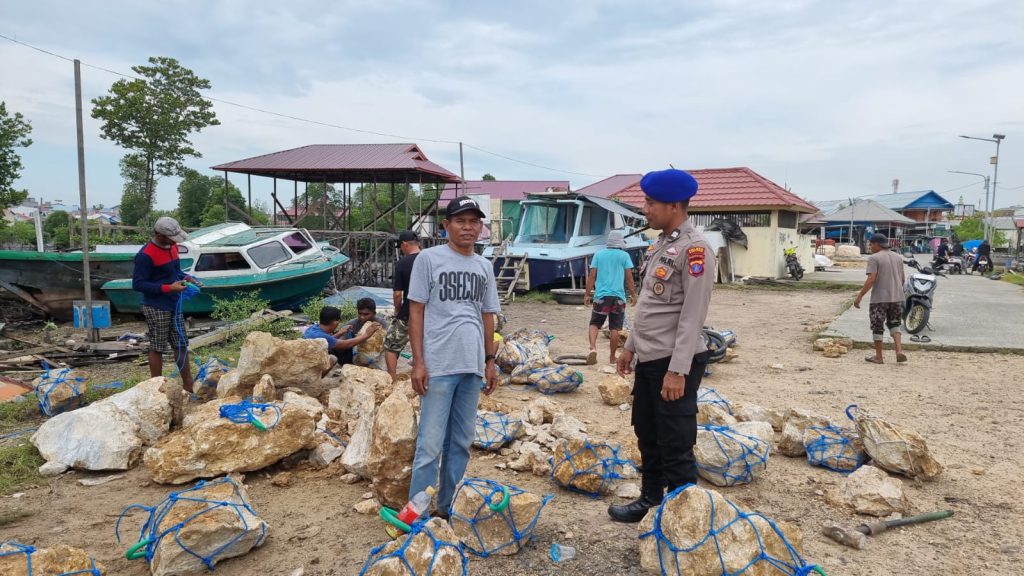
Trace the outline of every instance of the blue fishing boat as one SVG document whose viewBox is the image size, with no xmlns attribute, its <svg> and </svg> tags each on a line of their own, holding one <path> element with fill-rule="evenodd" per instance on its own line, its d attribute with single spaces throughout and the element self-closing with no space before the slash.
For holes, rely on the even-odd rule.
<svg viewBox="0 0 1024 576">
<path fill-rule="evenodd" d="M 641 255 L 649 245 L 646 238 L 638 232 L 645 225 L 645 218 L 635 208 L 604 198 L 563 192 L 531 195 L 521 202 L 522 212 L 519 229 L 513 238 L 500 246 L 488 246 L 482 254 L 495 262 L 495 274 L 499 277 L 515 265 L 509 263 L 525 258 L 525 264 L 518 276 L 515 289 L 519 291 L 573 285 L 585 280 L 590 261 L 594 254 L 606 246 L 608 233 L 613 230 L 620 230 L 625 237 L 625 249 L 631 256 L 635 265 L 639 265 Z"/>
<path fill-rule="evenodd" d="M 294 308 L 320 293 L 331 279 L 335 269 L 350 260 L 337 249 L 325 243 L 317 243 L 305 229 L 289 228 L 256 228 L 240 223 L 225 223 L 191 232 L 184 243 L 178 244 L 181 267 L 186 273 L 199 279 L 204 284 L 199 294 L 183 302 L 183 312 L 191 314 L 209 314 L 213 309 L 213 298 L 228 299 L 242 292 L 256 291 L 276 309 Z M 137 313 L 141 311 L 142 295 L 132 289 L 131 278 L 108 281 L 101 288 L 118 312 Z"/>
</svg>

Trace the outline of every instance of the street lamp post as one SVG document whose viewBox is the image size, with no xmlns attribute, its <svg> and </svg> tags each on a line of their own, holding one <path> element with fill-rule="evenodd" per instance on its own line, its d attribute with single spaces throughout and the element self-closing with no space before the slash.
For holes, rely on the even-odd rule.
<svg viewBox="0 0 1024 576">
<path fill-rule="evenodd" d="M 990 181 L 989 176 L 981 174 L 963 171 L 949 171 L 949 173 L 953 173 L 978 176 L 983 179 L 985 192 L 985 207 L 986 213 L 989 209 L 989 183 Z M 983 237 L 988 238 L 988 226 L 989 224 L 987 216 L 983 222 Z"/>
<path fill-rule="evenodd" d="M 990 162 L 994 167 L 994 171 L 992 180 L 991 207 L 986 217 L 986 222 L 989 222 L 989 219 L 994 211 L 996 204 L 996 194 L 999 159 L 999 153 L 1001 141 L 1006 138 L 1004 134 L 993 134 L 992 138 L 984 138 L 960 135 L 961 138 L 981 141 L 994 142 L 996 145 L 996 155 L 991 158 Z M 992 226 L 987 225 L 985 239 L 990 241 L 994 240 L 988 235 L 993 232 L 994 222 Z"/>
</svg>

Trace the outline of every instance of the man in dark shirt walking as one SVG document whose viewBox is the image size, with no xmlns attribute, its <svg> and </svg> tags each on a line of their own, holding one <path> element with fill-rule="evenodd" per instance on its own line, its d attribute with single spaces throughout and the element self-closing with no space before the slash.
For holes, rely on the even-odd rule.
<svg viewBox="0 0 1024 576">
<path fill-rule="evenodd" d="M 148 363 L 151 377 L 161 376 L 163 368 L 163 355 L 170 344 L 185 390 L 193 393 L 193 382 L 188 357 L 188 342 L 181 311 L 178 305 L 183 293 L 188 289 L 187 282 L 202 285 L 196 278 L 184 274 L 180 266 L 177 244 L 186 240 L 187 236 L 177 221 L 168 217 L 161 217 L 156 221 L 151 241 L 144 246 L 135 257 L 132 287 L 143 295 L 142 311 L 147 323 L 149 343 Z"/>
<path fill-rule="evenodd" d="M 399 248 L 403 255 L 396 264 L 393 282 L 393 296 L 396 315 L 385 337 L 385 359 L 388 372 L 394 381 L 397 377 L 397 369 L 398 357 L 409 341 L 408 323 L 409 315 L 409 304 L 408 295 L 414 261 L 420 252 L 420 241 L 418 235 L 411 230 L 404 230 L 399 235 Z"/>
</svg>

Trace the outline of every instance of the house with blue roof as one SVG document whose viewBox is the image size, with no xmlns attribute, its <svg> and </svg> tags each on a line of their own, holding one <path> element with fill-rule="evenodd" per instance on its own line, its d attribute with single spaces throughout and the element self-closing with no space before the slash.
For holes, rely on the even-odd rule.
<svg viewBox="0 0 1024 576">
<path fill-rule="evenodd" d="M 936 235 L 946 235 L 948 228 L 947 221 L 949 216 L 954 211 L 955 205 L 933 190 L 892 193 L 873 196 L 871 200 L 914 221 L 916 223 L 907 227 L 906 234 L 930 237 Z"/>
</svg>

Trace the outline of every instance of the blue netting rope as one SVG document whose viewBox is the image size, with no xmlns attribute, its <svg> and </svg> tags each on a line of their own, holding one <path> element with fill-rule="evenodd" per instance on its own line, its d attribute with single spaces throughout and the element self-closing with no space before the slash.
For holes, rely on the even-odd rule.
<svg viewBox="0 0 1024 576">
<path fill-rule="evenodd" d="M 431 519 L 426 513 L 417 520 L 410 526 L 411 530 L 399 547 L 387 554 L 381 553 L 390 543 L 380 545 L 372 549 L 359 574 L 361 576 L 365 575 L 374 565 L 391 558 L 398 558 L 410 576 L 431 576 L 440 551 L 445 548 L 450 548 L 457 552 L 461 560 L 462 570 L 462 576 L 467 576 L 467 558 L 460 544 L 443 540 L 434 535 L 426 523 Z M 406 558 L 405 553 L 416 537 L 421 535 L 428 537 L 433 543 L 431 561 L 425 573 L 417 573 Z"/>
<path fill-rule="evenodd" d="M 243 510 L 254 516 L 258 516 L 242 495 L 237 484 L 230 478 L 224 477 L 208 482 L 200 481 L 190 488 L 169 494 L 161 503 L 153 507 L 137 504 L 130 505 L 123 510 L 115 525 L 115 534 L 117 541 L 121 542 L 119 531 L 121 521 L 129 511 L 138 509 L 148 513 L 148 517 L 140 530 L 138 543 L 129 552 L 128 559 L 145 558 L 150 564 L 162 539 L 172 534 L 175 541 L 184 551 L 200 560 L 209 570 L 213 570 L 216 558 L 219 554 L 233 545 L 248 533 L 251 528 L 246 520 Z M 223 545 L 204 556 L 188 547 L 180 538 L 180 531 L 192 520 L 219 509 L 229 509 L 236 513 L 244 529 Z M 190 515 L 177 524 L 161 529 L 161 525 L 173 508 L 179 502 L 206 503 L 206 507 Z M 223 483 L 231 484 L 237 501 L 223 500 L 211 500 L 194 494 L 200 490 Z M 256 547 L 261 545 L 266 536 L 266 526 L 262 522 Z M 130 555 L 137 550 L 137 555 Z"/>
<path fill-rule="evenodd" d="M 50 417 L 70 409 L 81 407 L 84 402 L 82 391 L 79 387 L 87 379 L 81 376 L 68 377 L 72 370 L 71 368 L 63 368 L 55 371 L 44 361 L 42 365 L 45 372 L 41 375 L 42 381 L 35 389 L 35 393 L 40 410 L 44 416 Z M 59 388 L 68 388 L 71 392 L 69 401 L 56 409 L 51 403 L 50 395 Z"/>
<path fill-rule="evenodd" d="M 476 416 L 476 424 L 473 445 L 486 450 L 497 450 L 514 440 L 522 424 L 521 420 L 502 413 L 492 412 L 478 412 Z"/>
<path fill-rule="evenodd" d="M 558 484 L 571 491 L 597 498 L 616 481 L 625 478 L 622 474 L 626 467 L 631 467 L 635 472 L 639 470 L 634 460 L 618 456 L 622 446 L 603 443 L 593 444 L 588 440 L 584 442 L 583 447 L 570 454 L 569 449 L 569 441 L 563 439 L 562 446 L 563 458 L 555 462 L 554 457 L 550 457 L 551 467 L 551 476 Z M 576 459 L 578 455 L 590 451 L 596 461 L 591 465 L 581 469 L 576 466 Z M 568 464 L 573 471 L 568 483 L 562 484 L 554 473 L 564 464 Z M 579 487 L 590 477 L 599 478 L 596 490 L 590 490 Z M 587 481 L 588 485 L 595 483 Z"/>
<path fill-rule="evenodd" d="M 662 516 L 665 506 L 686 490 L 703 490 L 692 484 L 688 484 L 675 490 L 666 496 L 661 505 L 656 508 L 652 530 L 639 535 L 641 540 L 653 537 L 657 540 L 659 563 L 662 576 L 678 575 L 682 576 L 678 555 L 691 553 L 705 545 L 714 546 L 720 563 L 722 576 L 739 576 L 758 563 L 765 562 L 782 574 L 794 576 L 806 576 L 814 572 L 824 574 L 823 570 L 816 565 L 808 565 L 773 521 L 758 512 L 744 512 L 730 500 L 723 498 L 730 508 L 726 513 L 735 513 L 734 518 L 720 525 L 714 500 L 710 492 L 706 492 L 710 505 L 709 533 L 691 547 L 679 547 L 669 540 L 662 530 Z M 719 541 L 719 535 L 730 530 L 737 522 L 745 522 L 756 536 L 760 553 L 745 566 L 735 571 L 729 571 L 722 553 L 722 545 Z M 764 539 L 758 527 L 750 518 L 759 518 L 765 521 L 780 541 L 784 543 L 788 558 L 776 558 L 769 555 L 765 549 Z"/>
<path fill-rule="evenodd" d="M 705 387 L 701 386 L 697 396 L 697 404 L 713 404 L 725 410 L 731 415 L 734 413 L 730 402 L 713 387 Z"/>
<path fill-rule="evenodd" d="M 251 424 L 255 427 L 261 430 L 272 428 L 277 425 L 281 418 L 281 410 L 280 406 L 270 403 L 258 403 L 252 402 L 252 397 L 245 399 L 239 403 L 221 405 L 219 409 L 219 415 L 235 423 L 242 424 Z M 257 414 L 262 415 L 270 410 L 275 416 L 271 423 L 263 423 Z"/>
<path fill-rule="evenodd" d="M 504 485 L 492 480 L 476 478 L 465 478 L 458 487 L 449 511 L 450 522 L 453 527 L 459 522 L 465 523 L 472 528 L 476 540 L 473 544 L 463 541 L 463 547 L 475 555 L 485 558 L 509 546 L 516 546 L 517 550 L 522 548 L 523 541 L 531 539 L 537 522 L 544 508 L 555 496 L 544 495 L 537 511 L 532 518 L 516 518 L 512 507 L 506 502 L 502 505 L 507 493 L 509 501 L 517 495 L 525 493 L 522 489 L 509 485 Z M 479 523 L 491 520 L 498 517 L 509 529 L 510 539 L 497 545 L 489 546 L 477 528 Z M 472 490 L 480 496 L 481 503 L 470 518 L 456 512 L 454 502 L 458 500 L 462 490 Z"/>
<path fill-rule="evenodd" d="M 529 385 L 536 388 L 540 392 L 546 395 L 571 392 L 583 385 L 583 377 L 582 373 L 567 365 L 554 365 L 531 370 L 527 376 Z"/>
<path fill-rule="evenodd" d="M 15 556 L 24 554 L 26 563 L 25 566 L 27 576 L 33 576 L 32 555 L 38 550 L 34 547 L 29 545 L 24 545 L 12 540 L 8 541 L 0 542 L 0 558 L 4 557 Z M 95 560 L 90 555 L 89 559 L 91 567 L 87 569 L 70 572 L 63 572 L 59 574 L 55 574 L 52 576 L 72 576 L 79 575 L 102 576 L 102 573 L 96 565 Z"/>
<path fill-rule="evenodd" d="M 736 458 L 727 458 L 727 464 L 720 466 L 715 466 L 697 461 L 698 469 L 724 478 L 727 486 L 750 483 L 753 479 L 755 470 L 766 468 L 771 447 L 769 443 L 759 438 L 744 434 L 727 426 L 709 425 L 699 425 L 698 430 L 702 429 L 712 433 L 716 443 L 723 455 L 727 454 L 727 449 L 722 442 L 722 436 L 735 441 L 737 445 L 741 446 L 741 454 Z M 754 444 L 754 448 L 749 447 L 750 442 Z"/>
<path fill-rule="evenodd" d="M 176 340 L 175 346 L 178 353 L 175 363 L 175 372 L 171 375 L 177 377 L 188 362 L 189 343 L 183 322 L 183 303 L 192 298 L 200 293 L 200 289 L 196 285 L 189 283 L 184 291 L 178 293 L 179 296 L 176 302 L 173 320 L 173 324 Z M 185 280 L 188 276 L 182 275 L 177 280 Z"/>
<path fill-rule="evenodd" d="M 852 473 L 863 464 L 866 458 L 864 452 L 858 449 L 855 443 L 856 435 L 855 431 L 838 427 L 831 424 L 825 427 L 811 426 L 808 431 L 818 432 L 818 437 L 806 445 L 808 463 L 846 474 Z"/>
</svg>

